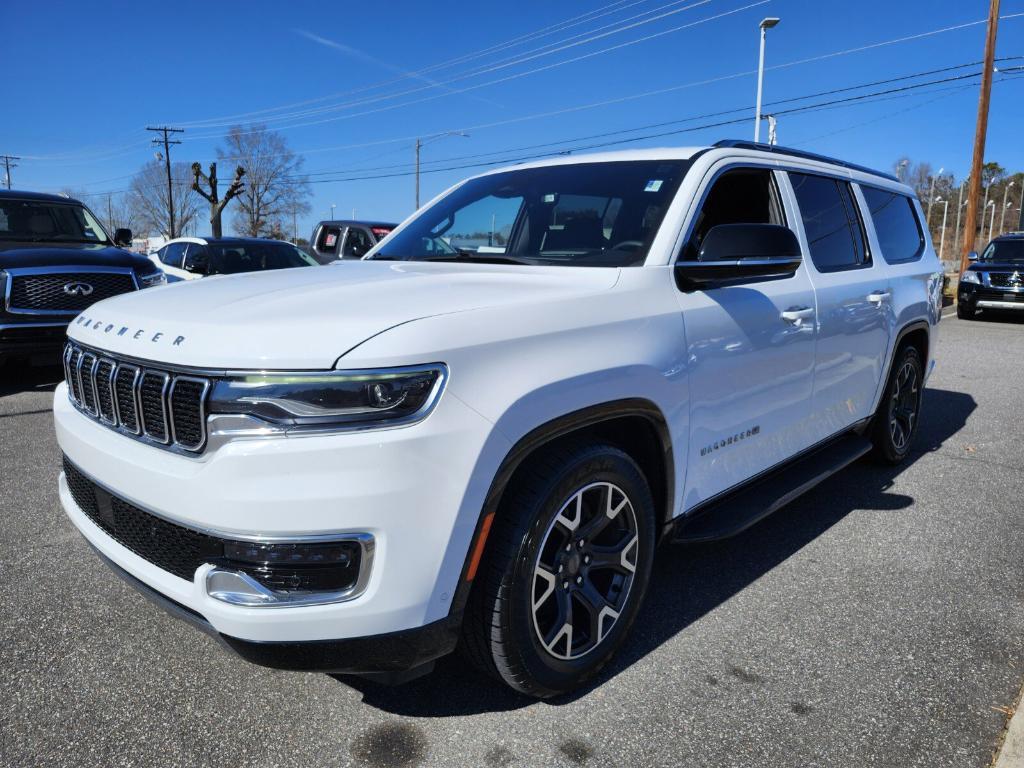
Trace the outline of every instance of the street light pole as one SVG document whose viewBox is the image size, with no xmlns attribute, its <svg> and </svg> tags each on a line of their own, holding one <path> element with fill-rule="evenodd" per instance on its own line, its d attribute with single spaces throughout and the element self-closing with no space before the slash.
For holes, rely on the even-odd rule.
<svg viewBox="0 0 1024 768">
<path fill-rule="evenodd" d="M 930 214 L 934 197 L 935 186 L 937 178 L 941 176 L 945 168 L 940 167 L 938 173 L 932 176 L 930 188 L 928 205 L 926 211 L 926 219 L 929 223 L 930 227 Z"/>
<path fill-rule="evenodd" d="M 415 144 L 415 205 L 417 211 L 420 206 L 420 166 L 421 148 L 430 141 L 452 136 L 470 137 L 468 133 L 464 131 L 450 131 L 443 133 L 434 135 L 429 137 L 425 140 L 417 138 Z"/>
<path fill-rule="evenodd" d="M 1006 210 L 1009 204 L 1007 200 L 1010 187 L 1014 185 L 1015 181 L 1010 181 L 1004 190 L 1004 197 L 1001 215 L 1000 232 L 1001 235 L 1005 230 L 1005 222 Z"/>
<path fill-rule="evenodd" d="M 939 259 L 941 264 L 943 259 L 944 249 L 944 241 L 945 237 L 949 202 L 948 199 L 939 198 L 936 202 L 941 202 L 944 204 L 944 208 L 940 238 L 940 244 Z"/>
<path fill-rule="evenodd" d="M 759 143 L 761 116 L 761 112 L 763 85 L 766 31 L 779 23 L 780 19 L 776 17 L 769 17 L 762 20 L 759 25 L 760 35 L 759 61 L 758 68 L 755 121 L 754 136 L 754 141 Z"/>
<path fill-rule="evenodd" d="M 961 216 L 964 202 L 963 201 L 964 188 L 966 184 L 966 179 L 960 186 L 957 213 L 957 220 L 955 238 L 954 253 L 959 253 L 960 237 L 960 230 Z"/>
<path fill-rule="evenodd" d="M 983 246 L 991 241 L 994 222 L 995 206 L 995 201 L 993 200 L 988 203 L 986 207 L 991 207 L 989 234 L 988 239 L 984 239 Z M 982 234 L 984 234 L 984 223 L 982 218 Z"/>
</svg>

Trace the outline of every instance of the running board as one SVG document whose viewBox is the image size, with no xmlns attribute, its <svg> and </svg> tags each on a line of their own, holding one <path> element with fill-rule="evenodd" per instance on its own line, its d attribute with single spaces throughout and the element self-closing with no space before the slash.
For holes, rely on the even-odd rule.
<svg viewBox="0 0 1024 768">
<path fill-rule="evenodd" d="M 738 534 L 797 498 L 869 452 L 873 446 L 866 438 L 854 433 L 848 433 L 794 459 L 739 488 L 707 502 L 676 522 L 672 540 L 677 543 L 697 543 L 727 538 Z"/>
</svg>

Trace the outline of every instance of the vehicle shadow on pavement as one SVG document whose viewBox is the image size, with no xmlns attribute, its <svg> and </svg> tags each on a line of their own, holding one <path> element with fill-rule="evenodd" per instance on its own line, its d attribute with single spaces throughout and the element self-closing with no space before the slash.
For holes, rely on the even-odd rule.
<svg viewBox="0 0 1024 768">
<path fill-rule="evenodd" d="M 978 322 L 999 323 L 1011 325 L 1014 324 L 1024 324 L 1024 312 L 1018 311 L 996 311 L 984 310 L 973 318 L 971 322 Z"/>
<path fill-rule="evenodd" d="M 939 450 L 945 441 L 960 430 L 977 405 L 969 394 L 926 388 L 923 409 L 924 415 L 913 452 L 906 463 L 898 467 L 882 466 L 867 458 L 842 471 L 799 499 L 736 537 L 711 544 L 666 546 L 659 552 L 643 607 L 623 647 L 595 680 L 571 694 L 544 702 L 557 707 L 582 697 L 634 664 L 800 550 L 854 510 L 900 511 L 914 503 L 913 497 L 889 492 L 895 478 L 924 454 Z M 366 704 L 397 715 L 417 717 L 442 717 L 517 709 L 535 702 L 474 671 L 457 653 L 439 661 L 433 673 L 403 686 L 387 687 L 356 678 L 340 677 L 336 679 L 360 691 Z"/>
<path fill-rule="evenodd" d="M 15 364 L 8 364 L 0 369 L 0 397 L 32 391 L 42 392 L 53 391 L 57 385 L 64 377 L 63 369 L 58 365 L 33 367 Z"/>
</svg>

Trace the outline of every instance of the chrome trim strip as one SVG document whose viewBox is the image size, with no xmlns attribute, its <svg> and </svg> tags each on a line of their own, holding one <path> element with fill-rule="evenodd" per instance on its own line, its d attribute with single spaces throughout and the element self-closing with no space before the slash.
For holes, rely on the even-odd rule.
<svg viewBox="0 0 1024 768">
<path fill-rule="evenodd" d="M 138 381 L 141 371 L 138 367 L 131 365 L 124 365 L 119 363 L 115 369 L 113 394 L 118 428 L 127 434 L 136 437 L 141 435 L 139 416 L 138 398 L 134 395 L 137 391 Z M 121 418 L 120 400 L 117 391 L 116 383 L 122 369 L 134 372 L 132 378 L 131 386 L 132 398 L 132 407 L 134 411 L 136 425 L 134 430 L 126 426 Z"/>
<path fill-rule="evenodd" d="M 170 417 L 171 440 L 175 444 L 187 450 L 194 451 L 200 451 L 206 442 L 206 399 L 212 385 L 209 379 L 184 376 L 175 376 L 172 382 L 166 399 Z M 175 417 L 173 407 L 173 396 L 176 385 L 182 381 L 188 381 L 200 384 L 202 388 L 199 400 L 199 410 L 200 440 L 195 444 L 187 444 L 178 439 L 175 423 Z"/>
<path fill-rule="evenodd" d="M 61 321 L 59 322 L 34 322 L 12 323 L 0 323 L 0 330 L 24 328 L 66 328 L 69 323 Z"/>
<path fill-rule="evenodd" d="M 114 378 L 117 368 L 116 361 L 107 357 L 99 357 L 94 367 L 92 375 L 92 379 L 95 396 L 96 409 L 100 420 L 104 423 L 110 426 L 117 426 L 118 415 L 114 403 Z M 109 418 L 103 413 L 102 402 L 99 396 L 99 368 L 102 363 L 108 363 L 111 367 L 110 372 L 107 376 L 107 384 L 110 388 L 111 400 L 111 406 L 113 409 L 113 417 Z"/>
<path fill-rule="evenodd" d="M 144 370 L 141 375 L 136 381 L 136 398 L 138 405 L 138 417 L 143 437 L 161 445 L 167 445 L 171 443 L 168 408 L 168 399 L 167 395 L 171 376 L 165 372 L 152 370 Z M 159 397 L 161 405 L 164 423 L 164 435 L 162 439 L 151 434 L 149 429 L 145 422 L 145 416 L 142 397 L 142 389 L 148 375 L 163 379 Z"/>
<path fill-rule="evenodd" d="M 1024 302 L 1014 302 L 991 300 L 978 300 L 975 307 L 982 308 L 1018 310 L 1024 310 Z"/>
<path fill-rule="evenodd" d="M 84 310 L 62 310 L 17 308 L 11 306 L 11 292 L 15 277 L 30 277 L 36 275 L 69 274 L 69 280 L 81 275 L 96 274 L 130 274 L 135 290 L 141 290 L 135 271 L 130 267 L 118 267 L 75 265 L 61 265 L 63 266 L 8 268 L 3 269 L 10 277 L 6 282 L 4 297 L 4 310 L 11 314 L 36 315 L 67 315 L 72 317 L 79 314 Z"/>
</svg>

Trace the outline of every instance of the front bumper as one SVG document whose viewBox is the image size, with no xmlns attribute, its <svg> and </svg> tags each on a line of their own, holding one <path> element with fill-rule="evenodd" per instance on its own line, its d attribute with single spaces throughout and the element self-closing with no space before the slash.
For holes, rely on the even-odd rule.
<svg viewBox="0 0 1024 768">
<path fill-rule="evenodd" d="M 961 282 L 958 287 L 958 302 L 970 310 L 977 309 L 988 309 L 1018 311 L 1024 311 L 1024 290 L 981 285 Z"/>
<path fill-rule="evenodd" d="M 79 413 L 69 402 L 64 383 L 55 390 L 54 415 L 59 446 L 75 466 L 129 503 L 178 525 L 223 536 L 281 538 L 364 532 L 375 537 L 373 567 L 362 595 L 346 602 L 293 607 L 241 606 L 219 601 L 206 592 L 206 576 L 213 564 L 201 564 L 190 581 L 167 572 L 113 540 L 77 506 L 62 474 L 59 495 L 68 517 L 98 552 L 149 589 L 201 618 L 215 633 L 240 643 L 302 643 L 369 638 L 419 629 L 447 619 L 490 478 L 485 482 L 474 480 L 485 444 L 493 445 L 492 425 L 451 395 L 443 396 L 431 416 L 419 424 L 397 429 L 329 435 L 230 442 L 198 457 L 182 456 L 126 438 Z M 267 658 L 267 649 L 242 655 Z M 363 645 L 349 645 L 346 654 Z"/>
<path fill-rule="evenodd" d="M 55 321 L 43 319 L 31 322 L 13 322 L 0 318 L 0 355 L 5 356 L 43 359 L 49 362 L 59 363 L 61 351 L 66 337 L 67 321 Z"/>
<path fill-rule="evenodd" d="M 384 680 L 399 682 L 402 678 L 395 675 L 412 670 L 422 670 L 437 659 L 453 651 L 458 641 L 461 616 L 452 615 L 420 628 L 374 636 L 339 640 L 295 642 L 255 642 L 220 634 L 202 616 L 161 594 L 133 576 L 94 548 L 101 560 L 123 581 L 166 612 L 214 638 L 224 647 L 248 661 L 263 666 L 282 670 L 379 676 Z"/>
</svg>

